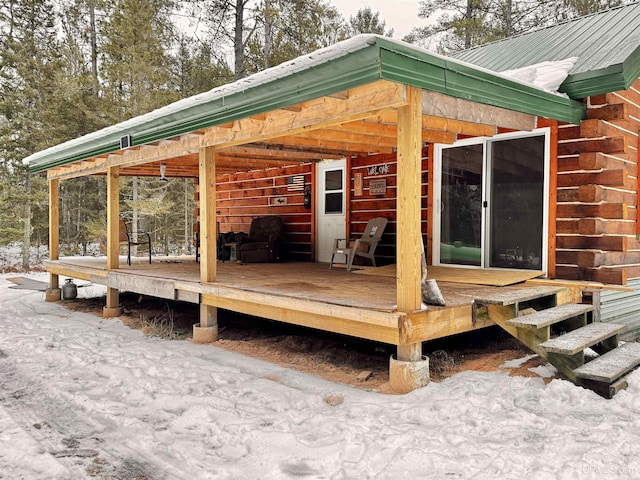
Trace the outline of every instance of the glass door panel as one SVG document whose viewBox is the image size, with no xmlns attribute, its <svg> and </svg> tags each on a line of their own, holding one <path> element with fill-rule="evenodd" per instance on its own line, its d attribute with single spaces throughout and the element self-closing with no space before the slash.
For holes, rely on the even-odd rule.
<svg viewBox="0 0 640 480">
<path fill-rule="evenodd" d="M 530 136 L 528 137 L 490 142 L 489 203 L 489 251 L 488 266 L 493 267 L 542 270 L 544 228 L 545 168 L 545 136 Z"/>
<path fill-rule="evenodd" d="M 441 203 L 440 234 L 440 264 L 451 264 L 481 266 L 482 256 L 482 213 L 483 191 L 483 144 L 472 145 L 442 149 Z"/>
</svg>

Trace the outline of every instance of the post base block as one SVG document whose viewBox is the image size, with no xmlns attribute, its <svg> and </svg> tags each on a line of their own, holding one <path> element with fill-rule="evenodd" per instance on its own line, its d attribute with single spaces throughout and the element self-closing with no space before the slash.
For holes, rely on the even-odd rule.
<svg viewBox="0 0 640 480">
<path fill-rule="evenodd" d="M 218 329 L 217 325 L 209 327 L 201 327 L 199 323 L 193 325 L 193 335 L 192 342 L 200 344 L 212 343 L 218 340 Z"/>
<path fill-rule="evenodd" d="M 102 313 L 103 318 L 112 318 L 121 316 L 123 312 L 123 307 L 121 306 L 117 306 L 119 307 L 103 307 L 103 315 Z"/>
<path fill-rule="evenodd" d="M 390 359 L 390 369 L 389 373 L 390 379 L 390 387 L 395 392 L 404 394 L 423 387 L 427 385 L 430 381 L 429 365 L 429 361 L 428 357 L 423 355 L 421 360 L 415 361 L 399 361 L 393 354 Z"/>
<path fill-rule="evenodd" d="M 45 301 L 49 302 L 53 302 L 60 301 L 61 299 L 61 294 L 62 290 L 59 288 L 47 288 L 45 292 Z"/>
</svg>

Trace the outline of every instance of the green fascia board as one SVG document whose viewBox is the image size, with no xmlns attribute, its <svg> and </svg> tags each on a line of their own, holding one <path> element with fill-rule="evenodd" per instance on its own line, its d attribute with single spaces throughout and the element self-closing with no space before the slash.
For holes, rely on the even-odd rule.
<svg viewBox="0 0 640 480">
<path fill-rule="evenodd" d="M 620 63 L 603 68 L 569 75 L 560 87 L 560 91 L 567 94 L 570 98 L 579 99 L 586 98 L 590 96 L 626 90 L 636 82 L 640 76 L 640 47 L 638 47 Z"/>
<path fill-rule="evenodd" d="M 29 162 L 30 171 L 34 173 L 93 157 L 110 153 L 120 149 L 120 137 L 131 134 L 132 146 L 142 145 L 209 127 L 221 124 L 343 91 L 348 89 L 380 80 L 380 57 L 378 49 L 365 48 L 327 62 L 319 64 L 285 77 L 276 79 L 227 96 L 223 95 L 210 101 L 172 112 L 127 129 L 125 121 L 121 129 L 115 124 L 113 132 L 104 132 L 99 138 L 58 150 Z"/>
<path fill-rule="evenodd" d="M 407 48 L 394 42 L 378 40 L 382 47 L 381 55 L 382 61 L 382 77 L 388 80 L 408 84 L 455 97 L 476 102 L 576 124 L 586 117 L 586 106 L 579 102 L 514 81 L 485 69 L 469 64 Z"/>
<path fill-rule="evenodd" d="M 628 89 L 622 65 L 618 64 L 604 68 L 572 75 L 568 76 L 559 89 L 560 92 L 567 94 L 570 98 L 577 99 L 588 98 L 586 97 Z"/>
</svg>

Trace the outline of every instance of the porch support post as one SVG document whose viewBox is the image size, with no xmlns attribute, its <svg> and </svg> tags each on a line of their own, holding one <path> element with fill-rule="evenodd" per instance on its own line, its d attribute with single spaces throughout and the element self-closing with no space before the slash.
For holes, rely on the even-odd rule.
<svg viewBox="0 0 640 480">
<path fill-rule="evenodd" d="M 422 249 L 421 226 L 421 206 L 422 90 L 416 87 L 406 86 L 408 104 L 398 108 L 397 205 L 397 307 L 400 312 L 412 312 L 421 309 L 421 259 Z M 403 393 L 422 387 L 429 382 L 428 358 L 422 356 L 422 344 L 418 343 L 398 345 L 397 358 L 391 358 L 390 371 L 390 383 L 393 390 Z"/>
<path fill-rule="evenodd" d="M 200 241 L 200 275 L 202 284 L 212 283 L 216 281 L 217 257 L 216 253 L 217 231 L 216 196 L 216 176 L 215 153 L 214 147 L 210 146 L 200 148 L 199 157 Z M 200 303 L 200 323 L 193 325 L 193 342 L 198 343 L 208 343 L 216 341 L 218 336 L 217 311 L 216 307 Z"/>
<path fill-rule="evenodd" d="M 119 268 L 119 180 L 120 176 L 119 171 L 119 167 L 109 167 L 107 171 L 107 271 L 116 270 Z M 103 318 L 109 318 L 116 317 L 122 314 L 122 308 L 119 301 L 119 291 L 115 288 L 107 287 L 106 305 L 103 309 Z"/>
<path fill-rule="evenodd" d="M 49 254 L 50 260 L 59 260 L 59 179 L 51 179 L 49 182 Z M 49 287 L 45 293 L 45 300 L 51 302 L 61 300 L 61 290 L 59 284 L 59 275 L 51 273 L 49 275 Z"/>
</svg>

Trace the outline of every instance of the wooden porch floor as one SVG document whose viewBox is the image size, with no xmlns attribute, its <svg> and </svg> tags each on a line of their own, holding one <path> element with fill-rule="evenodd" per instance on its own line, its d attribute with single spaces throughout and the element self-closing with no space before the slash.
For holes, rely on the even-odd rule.
<svg viewBox="0 0 640 480">
<path fill-rule="evenodd" d="M 341 268 L 329 269 L 327 264 L 300 262 L 286 262 L 274 264 L 240 264 L 229 262 L 217 263 L 217 282 L 203 286 L 199 280 L 199 265 L 190 257 L 155 257 L 151 265 L 137 257 L 131 266 L 121 259 L 119 270 L 107 271 L 105 257 L 66 257 L 59 260 L 46 262 L 48 271 L 55 274 L 86 280 L 120 290 L 209 305 L 290 323 L 396 344 L 430 340 L 492 325 L 488 320 L 472 320 L 471 307 L 474 299 L 490 297 L 499 293 L 536 288 L 523 282 L 501 287 L 446 281 L 437 281 L 447 305 L 443 307 L 432 306 L 417 312 L 398 312 L 396 306 L 396 278 L 388 273 L 371 275 L 350 273 Z"/>
</svg>

